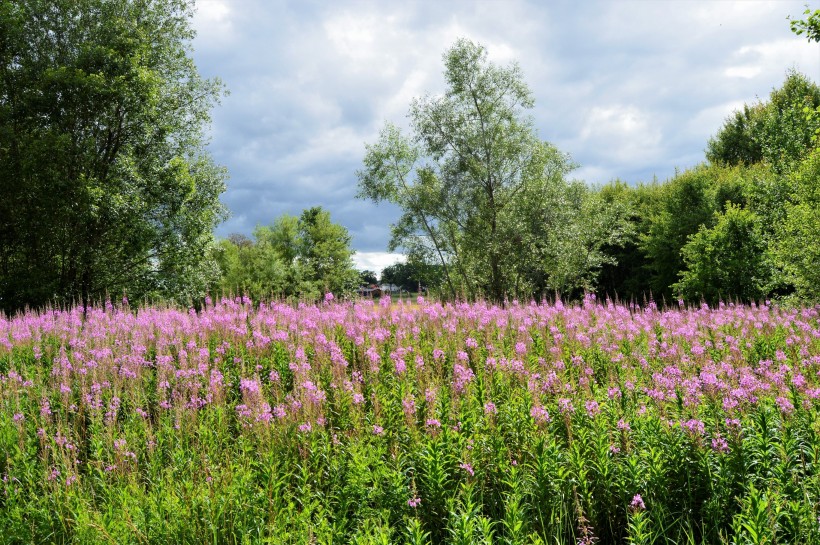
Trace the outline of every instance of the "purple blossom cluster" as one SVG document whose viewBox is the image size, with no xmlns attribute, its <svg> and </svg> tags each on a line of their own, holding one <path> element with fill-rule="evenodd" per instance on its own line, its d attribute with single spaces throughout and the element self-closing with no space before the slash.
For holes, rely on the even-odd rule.
<svg viewBox="0 0 820 545">
<path fill-rule="evenodd" d="M 586 300 L 583 305 L 513 304 L 504 308 L 484 303 L 445 304 L 421 300 L 414 304 L 343 302 L 328 295 L 319 306 L 270 303 L 254 308 L 244 299 L 221 299 L 198 311 L 151 307 L 135 310 L 107 307 L 91 309 L 85 318 L 80 310 L 28 313 L 0 321 L 0 357 L 6 364 L 0 378 L 0 406 L 16 428 L 44 430 L 39 438 L 76 464 L 71 446 L 79 442 L 64 425 L 67 415 L 83 415 L 109 428 L 110 471 L 123 471 L 140 461 L 139 449 L 119 434 L 123 422 L 135 417 L 148 428 L 161 418 L 170 418 L 180 430 L 206 411 L 222 411 L 238 421 L 240 432 L 259 436 L 280 431 L 307 434 L 330 430 L 334 410 L 361 424 L 358 433 L 389 437 L 391 423 L 385 415 L 398 414 L 418 433 L 436 434 L 461 427 L 456 410 L 473 402 L 488 426 L 516 411 L 536 429 L 567 425 L 582 418 L 602 422 L 626 442 L 636 420 L 654 414 L 707 449 L 725 454 L 745 410 L 767 403 L 786 418 L 801 409 L 813 407 L 820 398 L 820 322 L 817 308 L 785 309 L 764 305 L 661 309 Z M 707 410 L 719 415 L 718 426 L 703 417 Z M 633 411 L 625 415 L 621 408 L 628 400 Z M 614 455 L 628 445 L 612 445 Z M 472 476 L 472 466 L 461 465 Z"/>
</svg>

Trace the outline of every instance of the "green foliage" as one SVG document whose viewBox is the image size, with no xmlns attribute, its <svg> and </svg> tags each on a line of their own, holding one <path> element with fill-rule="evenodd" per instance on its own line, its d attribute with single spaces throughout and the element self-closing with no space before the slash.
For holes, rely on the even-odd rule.
<svg viewBox="0 0 820 545">
<path fill-rule="evenodd" d="M 820 88 L 799 72 L 790 72 L 781 88 L 772 91 L 767 102 L 760 102 L 752 106 L 745 105 L 743 111 L 734 113 L 714 138 L 710 139 L 706 155 L 711 163 L 723 165 L 749 165 L 764 161 L 779 173 L 787 172 L 799 162 L 813 146 L 815 134 L 820 127 L 820 118 L 806 114 L 816 110 L 820 103 Z"/>
<path fill-rule="evenodd" d="M 805 20 L 798 19 L 790 21 L 790 27 L 792 31 L 799 36 L 804 34 L 809 42 L 820 42 L 820 10 L 816 10 L 812 11 L 807 7 L 803 14 L 807 16 Z"/>
<path fill-rule="evenodd" d="M 597 290 L 600 294 L 623 300 L 631 300 L 644 301 L 650 297 L 650 277 L 649 260 L 643 250 L 641 243 L 642 239 L 647 236 L 651 223 L 651 218 L 657 213 L 657 209 L 661 202 L 662 185 L 657 183 L 631 186 L 617 180 L 600 188 L 598 198 L 624 211 L 623 219 L 626 223 L 623 239 L 614 244 L 605 244 L 600 250 L 611 260 L 603 265 L 598 279 Z"/>
<path fill-rule="evenodd" d="M 403 214 L 394 226 L 390 249 L 403 248 L 415 262 L 437 262 L 441 267 L 444 284 L 449 295 L 486 296 L 496 302 L 512 296 L 589 287 L 601 265 L 609 260 L 599 250 L 620 233 L 617 211 L 595 210 L 594 198 L 581 187 L 566 183 L 564 176 L 575 167 L 569 158 L 547 143 L 540 141 L 525 110 L 533 106 L 532 97 L 517 65 L 501 67 L 487 61 L 486 49 L 462 38 L 444 54 L 446 92 L 439 96 L 427 96 L 413 101 L 410 110 L 412 138 L 404 137 L 396 127 L 387 125 L 376 144 L 368 146 L 363 169 L 358 173 L 360 197 L 396 203 Z"/>
<path fill-rule="evenodd" d="M 767 267 L 766 246 L 761 230 L 759 218 L 752 212 L 730 203 L 724 212 L 716 214 L 713 227 L 709 228 L 702 226 L 698 232 L 691 236 L 681 252 L 686 267 L 681 274 L 680 282 L 674 285 L 675 291 L 682 297 L 691 301 L 702 299 L 713 305 L 722 300 L 739 299 L 744 302 L 757 301 L 765 295 L 765 288 L 771 275 Z"/>
<path fill-rule="evenodd" d="M 378 283 L 379 279 L 375 272 L 371 270 L 365 270 L 359 271 L 359 275 L 358 284 L 367 286 Z"/>
<path fill-rule="evenodd" d="M 221 271 L 220 291 L 245 294 L 257 301 L 277 296 L 316 300 L 324 293 L 347 294 L 357 286 L 359 274 L 353 267 L 350 235 L 343 226 L 332 223 L 329 213 L 320 207 L 314 207 L 303 211 L 299 218 L 285 214 L 277 218 L 272 226 L 258 226 L 254 231 L 254 241 L 238 234 L 220 241 L 215 257 Z"/>
<path fill-rule="evenodd" d="M 785 204 L 785 217 L 777 232 L 778 236 L 775 252 L 788 280 L 795 286 L 798 296 L 813 301 L 820 300 L 820 232 L 820 185 L 816 182 L 820 176 L 820 152 L 816 148 L 805 160 L 791 178 L 794 189 L 792 201 Z"/>
<path fill-rule="evenodd" d="M 203 130 L 209 119 L 209 111 L 223 91 L 219 81 L 201 79 L 190 57 L 192 2 L 181 0 L 134 1 L 130 0 L 29 0 L 0 3 L 0 178 L 4 179 L 3 198 L 0 202 L 0 309 L 10 313 L 27 305 L 84 303 L 125 292 L 133 298 L 159 296 L 188 300 L 202 296 L 216 269 L 207 259 L 213 228 L 225 215 L 218 199 L 224 188 L 225 172 L 213 164 L 203 148 Z"/>
<path fill-rule="evenodd" d="M 417 259 L 411 259 L 404 263 L 397 263 L 384 268 L 381 275 L 381 281 L 384 283 L 391 283 L 398 286 L 405 291 L 413 292 L 418 291 L 419 285 L 424 289 L 431 289 L 436 290 L 440 288 L 442 283 L 442 267 L 434 263 L 429 263 L 421 261 Z"/>
<path fill-rule="evenodd" d="M 651 271 L 650 286 L 655 297 L 671 298 L 671 288 L 685 264 L 681 251 L 690 236 L 696 233 L 702 225 L 710 225 L 717 206 L 710 189 L 713 183 L 715 170 L 705 166 L 701 166 L 694 169 L 686 171 L 667 182 L 662 188 L 656 211 L 651 217 L 649 226 L 642 238 L 642 247 L 649 260 L 648 267 Z"/>
</svg>

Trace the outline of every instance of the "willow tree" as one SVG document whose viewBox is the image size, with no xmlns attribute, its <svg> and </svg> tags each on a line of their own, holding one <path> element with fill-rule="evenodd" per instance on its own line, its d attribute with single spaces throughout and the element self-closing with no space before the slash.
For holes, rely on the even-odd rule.
<svg viewBox="0 0 820 545">
<path fill-rule="evenodd" d="M 360 197 L 391 202 L 401 207 L 402 215 L 393 226 L 391 248 L 406 250 L 412 259 L 434 260 L 441 264 L 445 283 L 451 295 L 486 296 L 497 302 L 513 294 L 519 282 L 521 243 L 528 237 L 518 230 L 532 227 L 520 223 L 521 210 L 528 200 L 557 197 L 546 206 L 563 204 L 567 186 L 563 176 L 573 168 L 569 159 L 547 143 L 539 140 L 531 118 L 526 113 L 535 103 L 517 65 L 500 66 L 488 61 L 485 47 L 460 38 L 444 55 L 446 91 L 443 95 L 423 97 L 412 102 L 409 113 L 412 136 L 406 137 L 393 125 L 386 126 L 377 143 L 368 146 L 363 169 L 358 172 Z"/>
<path fill-rule="evenodd" d="M 190 56 L 193 0 L 0 0 L 0 180 L 3 197 L 0 201 L 0 308 L 9 313 L 24 306 L 92 301 L 109 295 L 188 297 L 200 295 L 215 271 L 205 259 L 214 227 L 224 213 L 218 197 L 224 190 L 225 171 L 215 166 L 203 147 L 203 131 L 223 88 L 218 81 L 201 78 Z"/>
</svg>

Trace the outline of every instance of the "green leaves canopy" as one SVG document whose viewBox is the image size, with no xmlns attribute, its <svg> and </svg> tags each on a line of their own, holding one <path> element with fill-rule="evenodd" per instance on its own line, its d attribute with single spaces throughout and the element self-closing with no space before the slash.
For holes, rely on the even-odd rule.
<svg viewBox="0 0 820 545">
<path fill-rule="evenodd" d="M 397 204 L 403 213 L 394 226 L 390 249 L 404 248 L 413 260 L 440 263 L 449 295 L 484 296 L 499 302 L 506 297 L 555 289 L 583 287 L 601 259 L 592 259 L 571 263 L 566 260 L 573 253 L 562 250 L 563 237 L 542 237 L 545 232 L 578 225 L 584 200 L 576 198 L 564 177 L 575 167 L 568 158 L 549 144 L 538 139 L 531 119 L 523 113 L 534 104 L 517 64 L 501 67 L 489 62 L 485 48 L 462 38 L 444 54 L 446 92 L 439 96 L 428 96 L 412 101 L 409 114 L 412 137 L 407 139 L 394 125 L 387 125 L 376 144 L 368 146 L 363 169 L 358 173 L 360 197 Z M 565 280 L 556 281 L 549 268 L 556 262 L 573 270 L 559 273 Z M 588 246 L 592 252 L 601 246 L 592 241 Z"/>
<path fill-rule="evenodd" d="M 190 57 L 192 2 L 180 0 L 25 0 L 0 2 L 0 174 L 5 198 L 0 203 L 0 307 L 8 313 L 25 306 L 88 301 L 126 292 L 131 297 L 161 296 L 185 299 L 201 296 L 217 270 L 205 259 L 214 227 L 225 215 L 218 199 L 224 188 L 225 174 L 203 150 L 203 129 L 222 90 L 219 81 L 201 79 Z"/>
<path fill-rule="evenodd" d="M 240 293 L 249 296 L 256 301 L 278 296 L 315 300 L 328 291 L 337 294 L 348 293 L 358 286 L 359 274 L 354 268 L 352 261 L 351 237 L 344 227 L 331 221 L 329 213 L 320 207 L 314 207 L 303 211 L 299 218 L 286 214 L 278 217 L 271 226 L 258 226 L 254 231 L 254 241 L 238 234 L 221 241 L 215 256 L 222 274 L 219 287 L 223 292 Z"/>
</svg>

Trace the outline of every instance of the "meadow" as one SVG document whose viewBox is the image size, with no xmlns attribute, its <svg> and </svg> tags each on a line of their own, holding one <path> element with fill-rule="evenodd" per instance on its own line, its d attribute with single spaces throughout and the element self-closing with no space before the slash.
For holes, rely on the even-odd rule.
<svg viewBox="0 0 820 545">
<path fill-rule="evenodd" d="M 0 320 L 0 537 L 4 543 L 386 543 L 702 544 L 820 543 L 820 423 L 816 415 L 820 396 L 820 307 L 788 309 L 769 304 L 658 308 L 587 299 L 578 304 L 513 302 L 505 307 L 476 303 L 334 301 L 330 294 L 318 305 L 253 304 L 240 298 L 210 301 L 199 311 L 160 306 L 131 308 L 126 303 L 83 309 L 31 312 Z"/>
</svg>

